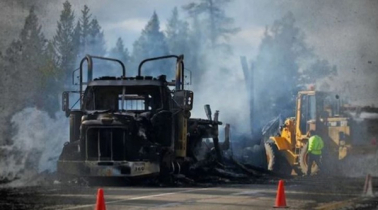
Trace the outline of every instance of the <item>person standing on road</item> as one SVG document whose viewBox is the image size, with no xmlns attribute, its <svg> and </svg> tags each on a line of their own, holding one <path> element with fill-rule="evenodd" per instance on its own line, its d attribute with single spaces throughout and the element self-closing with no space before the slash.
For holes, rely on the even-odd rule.
<svg viewBox="0 0 378 210">
<path fill-rule="evenodd" d="M 315 131 L 314 130 L 310 130 L 309 133 L 310 139 L 309 137 L 308 146 L 308 160 L 307 165 L 308 167 L 307 172 L 307 176 L 310 176 L 311 174 L 311 170 L 313 162 L 315 162 L 320 169 L 320 159 L 322 154 L 322 150 L 324 146 L 324 143 L 321 137 L 317 135 Z"/>
</svg>

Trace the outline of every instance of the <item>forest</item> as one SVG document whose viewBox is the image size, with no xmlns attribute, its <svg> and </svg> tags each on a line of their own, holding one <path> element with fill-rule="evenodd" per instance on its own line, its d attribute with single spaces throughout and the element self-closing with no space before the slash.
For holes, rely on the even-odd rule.
<svg viewBox="0 0 378 210">
<path fill-rule="evenodd" d="M 117 58 L 125 63 L 128 76 L 135 76 L 138 63 L 146 58 L 171 54 L 184 54 L 187 67 L 192 74 L 193 91 L 199 96 L 209 80 L 203 75 L 211 75 L 214 68 L 219 67 L 209 65 L 218 61 L 237 56 L 228 40 L 243 29 L 235 25 L 232 17 L 228 16 L 226 10 L 228 4 L 232 4 L 232 0 L 199 0 L 181 7 L 176 7 L 172 10 L 171 15 L 166 24 L 166 29 L 162 30 L 158 12 L 154 12 L 130 50 L 126 48 L 122 37 L 119 37 L 114 47 L 107 49 L 105 44 L 106 38 L 100 22 L 92 16 L 91 9 L 85 5 L 78 13 L 74 11 L 69 1 L 64 1 L 53 39 L 46 39 L 40 21 L 33 7 L 30 8 L 29 13 L 24 22 L 24 26 L 19 34 L 7 48 L 1 51 L 0 58 L 0 120 L 2 125 L 0 131 L 0 145 L 13 145 L 16 132 L 11 119 L 16 114 L 29 107 L 45 112 L 52 118 L 57 118 L 57 112 L 61 112 L 61 93 L 65 90 L 79 88 L 72 85 L 72 71 L 78 68 L 80 60 L 87 54 Z M 247 95 L 254 95 L 254 104 L 250 104 L 245 110 L 249 112 L 253 109 L 255 120 L 246 123 L 252 127 L 259 128 L 281 113 L 282 117 L 289 117 L 294 113 L 295 96 L 296 92 L 305 86 L 336 75 L 337 67 L 315 54 L 313 48 L 306 43 L 306 35 L 296 24 L 296 20 L 293 14 L 289 12 L 272 24 L 267 26 L 258 48 L 257 56 L 248 61 L 253 77 L 248 79 L 254 81 L 246 81 Z M 167 74 L 168 78 L 173 77 L 173 73 L 165 70 L 173 67 L 171 62 L 163 61 L 149 65 L 143 70 L 145 74 L 156 76 L 160 74 Z M 242 66 L 235 66 L 234 69 L 223 67 L 217 70 L 225 75 L 231 75 L 240 70 Z M 113 73 L 113 66 L 109 64 L 99 64 L 102 73 Z M 248 90 L 250 82 L 254 84 L 254 90 Z M 328 85 L 324 82 L 322 88 L 327 89 Z M 237 101 L 238 97 L 231 100 Z M 230 84 L 236 86 L 241 84 Z"/>
</svg>

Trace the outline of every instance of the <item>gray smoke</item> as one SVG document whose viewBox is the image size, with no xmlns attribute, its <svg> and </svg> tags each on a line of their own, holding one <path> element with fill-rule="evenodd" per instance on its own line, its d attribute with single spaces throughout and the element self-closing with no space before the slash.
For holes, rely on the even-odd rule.
<svg viewBox="0 0 378 210">
<path fill-rule="evenodd" d="M 23 180 L 36 174 L 43 172 L 54 172 L 56 169 L 56 162 L 60 154 L 64 144 L 68 138 L 68 121 L 62 112 L 56 114 L 55 118 L 53 119 L 45 112 L 38 110 L 35 108 L 25 108 L 25 109 L 17 113 L 11 118 L 12 130 L 14 131 L 12 137 L 12 144 L 5 146 L 1 146 L 0 150 L 2 154 L 2 158 L 0 162 L 0 179 L 7 179 L 11 180 L 16 178 Z"/>
<path fill-rule="evenodd" d="M 265 26 L 272 24 L 274 20 L 279 19 L 289 11 L 293 12 L 298 26 L 306 33 L 309 45 L 314 47 L 316 53 L 338 67 L 340 75 L 332 83 L 331 88 L 342 92 L 346 94 L 350 94 L 355 103 L 364 104 L 378 103 L 375 96 L 377 75 L 376 71 L 378 63 L 378 44 L 375 38 L 378 34 L 378 18 L 376 14 L 378 7 L 378 2 L 373 0 L 359 1 L 327 1 L 323 0 L 311 1 L 296 1 L 292 0 L 278 1 L 259 1 L 237 0 L 228 5 L 227 14 L 235 19 L 235 25 L 240 26 L 243 30 L 235 36 L 231 38 L 230 42 L 236 51 L 235 56 L 246 55 L 252 60 L 256 54 Z M 155 9 L 158 14 L 164 30 L 164 25 L 174 6 L 181 6 L 193 1 L 188 0 L 182 1 L 163 0 L 156 2 L 149 2 L 147 7 L 145 1 L 114 1 L 110 4 L 100 1 L 71 1 L 76 13 L 80 12 L 83 5 L 87 4 L 104 29 L 108 48 L 113 47 L 118 37 L 124 38 L 127 49 L 132 50 L 132 44 L 138 37 L 142 29 Z M 39 4 L 43 1 L 2 1 L 2 25 L 4 30 L 0 32 L 4 34 L 8 32 L 9 36 L 2 36 L 2 40 L 8 40 L 22 27 L 23 19 L 27 14 L 28 6 L 35 4 L 39 10 L 45 32 L 48 38 L 55 32 L 56 23 L 61 6 L 64 0 L 51 1 L 47 4 Z M 239 64 L 234 68 L 240 68 Z"/>
<path fill-rule="evenodd" d="M 226 57 L 207 51 L 200 52 L 204 55 L 208 54 L 205 65 L 201 67 L 204 79 L 195 93 L 193 117 L 206 117 L 202 106 L 209 103 L 214 111 L 220 109 L 220 120 L 236 126 L 241 133 L 249 133 L 248 94 L 245 84 L 239 60 L 239 55 L 246 55 L 250 59 L 254 59 L 258 51 L 258 47 L 266 25 L 270 25 L 289 11 L 293 13 L 298 25 L 307 35 L 306 41 L 315 51 L 321 57 L 328 60 L 332 65 L 337 65 L 339 70 L 339 76 L 332 81 L 330 89 L 339 91 L 350 96 L 355 104 L 378 104 L 377 90 L 378 44 L 376 37 L 378 37 L 378 2 L 374 0 L 358 1 L 297 1 L 293 0 L 277 1 L 260 1 L 238 0 L 230 4 L 227 9 L 227 14 L 235 19 L 235 25 L 242 29 L 239 33 L 232 37 L 230 41 L 235 53 Z M 31 168 L 37 172 L 48 170 L 53 171 L 55 167 L 54 163 L 68 135 L 68 124 L 66 118 L 57 113 L 56 119 L 52 119 L 45 113 L 32 108 L 22 110 L 11 118 L 15 132 L 11 134 L 12 140 L 7 146 L 3 146 L 1 150 L 9 154 L 6 159 L 0 162 L 1 176 L 14 176 L 19 173 L 24 173 L 28 160 L 35 160 Z M 104 31 L 108 49 L 113 47 L 118 37 L 124 38 L 126 47 L 131 51 L 133 42 L 138 38 L 140 32 L 151 16 L 154 9 L 158 13 L 163 29 L 174 5 L 179 7 L 193 1 L 189 0 L 180 1 L 164 0 L 154 2 L 144 1 L 92 1 L 86 1 L 72 1 L 77 17 L 84 4 L 88 4 L 93 14 L 98 20 Z M 64 0 L 44 1 L 40 0 L 28 1 L 16 0 L 18 1 L 4 0 L 0 2 L 0 38 L 0 46 L 3 50 L 19 32 L 22 27 L 30 6 L 34 4 L 47 38 L 51 38 L 55 31 L 58 18 Z M 7 107 L 1 112 L 9 112 L 12 102 L 3 102 Z M 187 68 L 192 64 L 186 63 Z"/>
</svg>

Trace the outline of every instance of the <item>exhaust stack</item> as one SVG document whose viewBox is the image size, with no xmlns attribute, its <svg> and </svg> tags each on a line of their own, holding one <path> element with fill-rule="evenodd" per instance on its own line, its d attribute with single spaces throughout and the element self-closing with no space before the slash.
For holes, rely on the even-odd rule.
<svg viewBox="0 0 378 210">
<path fill-rule="evenodd" d="M 212 115 L 210 105 L 206 104 L 204 107 L 206 115 L 207 115 L 208 120 L 212 121 Z"/>
</svg>

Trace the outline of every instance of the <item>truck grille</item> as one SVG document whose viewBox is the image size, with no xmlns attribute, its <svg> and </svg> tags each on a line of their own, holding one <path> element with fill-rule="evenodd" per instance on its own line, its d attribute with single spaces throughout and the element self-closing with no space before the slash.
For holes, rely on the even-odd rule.
<svg viewBox="0 0 378 210">
<path fill-rule="evenodd" d="M 121 161 L 127 159 L 127 144 L 128 134 L 127 130 L 123 128 L 95 127 L 89 127 L 86 132 L 86 137 L 85 141 L 86 149 L 86 160 L 111 161 Z"/>
</svg>

